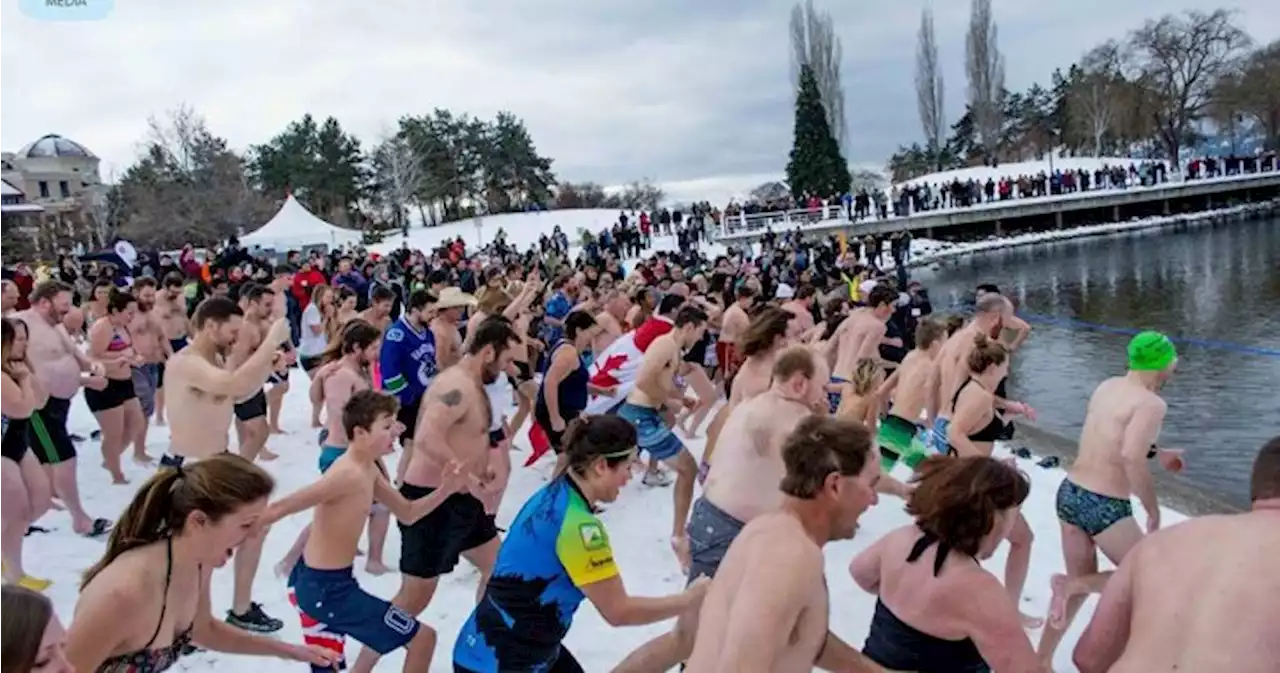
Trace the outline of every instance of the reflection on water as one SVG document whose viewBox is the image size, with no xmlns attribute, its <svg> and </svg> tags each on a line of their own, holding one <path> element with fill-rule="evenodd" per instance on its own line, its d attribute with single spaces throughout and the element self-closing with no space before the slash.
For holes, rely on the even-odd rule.
<svg viewBox="0 0 1280 673">
<path fill-rule="evenodd" d="M 1180 358 L 1176 375 L 1162 393 L 1170 406 L 1160 444 L 1188 450 L 1187 480 L 1243 506 L 1248 500 L 1248 479 L 1252 458 L 1263 444 L 1280 430 L 1280 220 L 1142 232 L 997 251 L 970 257 L 940 270 L 916 273 L 930 289 L 937 307 L 959 302 L 980 282 L 994 283 L 1015 300 L 1035 331 L 1016 357 L 1010 383 L 1012 393 L 1038 409 L 1042 427 L 1074 437 L 1079 433 L 1089 395 L 1102 379 L 1124 372 L 1128 330 L 1157 329 L 1178 340 Z M 1082 323 L 1118 328 L 1101 330 Z"/>
</svg>

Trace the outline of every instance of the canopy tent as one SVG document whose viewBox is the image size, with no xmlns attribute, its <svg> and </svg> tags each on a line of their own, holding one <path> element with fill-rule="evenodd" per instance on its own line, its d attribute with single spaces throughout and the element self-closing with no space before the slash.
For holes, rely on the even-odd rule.
<svg viewBox="0 0 1280 673">
<path fill-rule="evenodd" d="M 268 222 L 258 229 L 240 238 L 240 243 L 246 247 L 258 247 L 279 250 L 299 249 L 304 246 L 322 244 L 335 248 L 348 244 L 360 243 L 361 235 L 359 231 L 344 229 L 334 226 L 312 214 L 290 194 L 280 209 Z"/>
</svg>

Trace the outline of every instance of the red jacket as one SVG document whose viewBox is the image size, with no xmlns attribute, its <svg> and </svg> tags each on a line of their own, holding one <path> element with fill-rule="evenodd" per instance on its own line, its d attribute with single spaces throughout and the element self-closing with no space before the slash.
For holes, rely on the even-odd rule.
<svg viewBox="0 0 1280 673">
<path fill-rule="evenodd" d="M 323 273 L 315 269 L 308 271 L 300 271 L 294 275 L 292 291 L 299 305 L 299 310 L 305 310 L 309 305 L 314 288 L 319 285 L 327 285 L 327 279 Z"/>
</svg>

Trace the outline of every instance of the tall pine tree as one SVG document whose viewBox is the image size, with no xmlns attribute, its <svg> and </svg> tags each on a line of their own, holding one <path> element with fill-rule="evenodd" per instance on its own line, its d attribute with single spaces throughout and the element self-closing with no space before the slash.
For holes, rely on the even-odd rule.
<svg viewBox="0 0 1280 673">
<path fill-rule="evenodd" d="M 798 199 L 811 195 L 825 198 L 845 193 L 849 188 L 851 180 L 849 170 L 828 124 L 813 71 L 808 65 L 801 67 L 796 104 L 794 142 L 786 169 L 787 179 L 793 195 Z"/>
</svg>

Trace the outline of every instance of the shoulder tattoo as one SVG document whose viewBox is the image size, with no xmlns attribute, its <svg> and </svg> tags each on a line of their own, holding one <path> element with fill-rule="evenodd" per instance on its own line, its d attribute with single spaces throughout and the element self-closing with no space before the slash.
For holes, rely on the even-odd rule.
<svg viewBox="0 0 1280 673">
<path fill-rule="evenodd" d="M 453 389 L 445 392 L 440 395 L 439 398 L 447 407 L 457 407 L 462 401 L 463 395 L 461 390 L 457 389 Z"/>
</svg>

